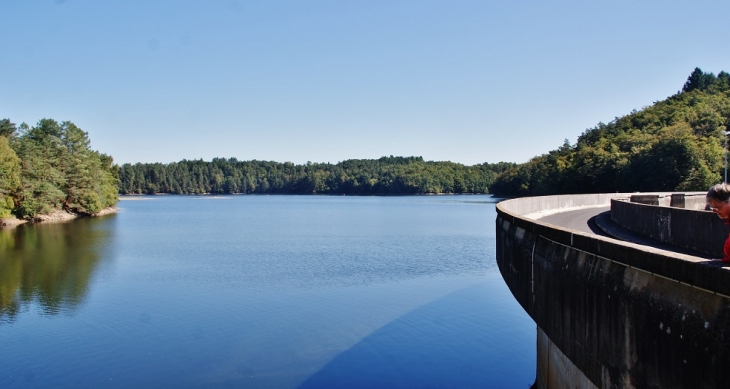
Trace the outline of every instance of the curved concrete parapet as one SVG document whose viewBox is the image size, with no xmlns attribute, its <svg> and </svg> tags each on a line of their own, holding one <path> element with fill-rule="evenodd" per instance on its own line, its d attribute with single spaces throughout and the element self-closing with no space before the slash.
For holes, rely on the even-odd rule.
<svg viewBox="0 0 730 389">
<path fill-rule="evenodd" d="M 703 259 L 588 234 L 543 223 L 535 215 L 580 207 L 607 206 L 613 198 L 625 198 L 627 194 L 598 194 L 590 195 L 533 197 L 508 200 L 497 204 L 497 259 L 501 274 L 517 300 L 538 325 L 538 371 L 537 384 L 539 388 L 580 388 L 593 386 L 603 388 L 730 388 L 730 269 Z"/>
<path fill-rule="evenodd" d="M 723 257 L 723 243 L 728 236 L 728 229 L 724 222 L 713 213 L 709 211 L 658 206 L 618 200 L 613 199 L 611 203 L 611 219 L 620 226 L 626 229 L 662 242 L 708 254 L 719 258 Z M 704 194 L 701 199 L 704 205 Z"/>
</svg>

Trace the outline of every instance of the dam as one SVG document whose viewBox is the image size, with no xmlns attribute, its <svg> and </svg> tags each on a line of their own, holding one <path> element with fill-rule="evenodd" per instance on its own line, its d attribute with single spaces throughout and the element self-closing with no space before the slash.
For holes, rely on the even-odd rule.
<svg viewBox="0 0 730 389">
<path fill-rule="evenodd" d="M 712 258 L 722 258 L 722 246 L 730 230 L 714 213 L 704 210 L 704 193 L 603 194 L 567 195 L 519 198 L 503 201 L 497 205 L 496 234 L 497 261 L 502 276 L 514 297 L 537 325 L 537 388 L 730 388 L 730 268 Z"/>
</svg>

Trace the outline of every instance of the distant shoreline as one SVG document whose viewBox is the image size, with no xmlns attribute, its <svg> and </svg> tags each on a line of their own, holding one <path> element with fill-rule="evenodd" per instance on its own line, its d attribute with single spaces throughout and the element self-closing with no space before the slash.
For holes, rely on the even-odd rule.
<svg viewBox="0 0 730 389">
<path fill-rule="evenodd" d="M 369 194 L 323 193 L 239 193 L 208 193 L 186 194 L 163 193 L 145 194 L 136 193 L 132 194 L 119 194 L 119 201 L 125 201 L 144 200 L 137 197 L 151 196 L 332 196 L 375 197 L 393 197 L 416 196 L 455 196 L 494 195 L 493 193 L 404 193 L 400 194 L 392 193 Z"/>
<path fill-rule="evenodd" d="M 117 213 L 117 206 L 102 209 L 98 213 L 91 215 L 73 213 L 61 210 L 53 212 L 49 214 L 39 215 L 32 220 L 17 219 L 15 217 L 0 219 L 0 229 L 5 229 L 14 228 L 20 225 L 28 223 L 32 224 L 43 223 L 57 223 L 71 221 L 80 218 L 102 216 Z"/>
</svg>

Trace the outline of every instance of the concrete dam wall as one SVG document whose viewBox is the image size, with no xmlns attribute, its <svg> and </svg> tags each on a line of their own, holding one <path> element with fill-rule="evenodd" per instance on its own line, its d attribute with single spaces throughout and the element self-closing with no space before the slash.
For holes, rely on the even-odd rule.
<svg viewBox="0 0 730 389">
<path fill-rule="evenodd" d="M 730 269 L 704 259 L 588 234 L 543 223 L 534 218 L 544 214 L 578 207 L 607 206 L 613 198 L 627 198 L 628 194 L 598 194 L 594 195 L 552 196 L 507 200 L 497 205 L 497 259 L 501 274 L 516 299 L 537 324 L 538 338 L 537 388 L 730 388 Z"/>
<path fill-rule="evenodd" d="M 613 199 L 611 203 L 611 219 L 624 228 L 662 242 L 712 255 L 716 258 L 723 258 L 723 247 L 722 243 L 728 236 L 729 229 L 720 218 L 711 212 L 697 212 L 704 207 L 691 209 L 652 205 Z M 701 198 L 704 205 L 704 193 Z"/>
</svg>

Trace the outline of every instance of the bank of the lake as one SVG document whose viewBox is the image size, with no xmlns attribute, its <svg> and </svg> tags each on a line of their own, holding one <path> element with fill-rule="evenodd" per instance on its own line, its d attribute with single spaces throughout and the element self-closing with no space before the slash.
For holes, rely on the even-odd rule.
<svg viewBox="0 0 730 389">
<path fill-rule="evenodd" d="M 294 194 L 367 195 L 408 195 L 449 193 L 468 194 L 487 194 L 489 187 L 499 173 L 516 164 L 501 162 L 494 164 L 486 163 L 468 166 L 448 161 L 425 161 L 421 156 L 401 157 L 390 156 L 377 159 L 351 159 L 335 163 L 310 163 L 298 165 L 290 162 L 260 161 L 255 160 L 243 161 L 232 158 L 215 158 L 210 161 L 196 160 L 185 160 L 168 164 L 156 163 L 123 164 L 119 169 L 119 194 Z"/>
<path fill-rule="evenodd" d="M 103 216 L 113 214 L 117 212 L 117 206 L 104 208 L 95 214 L 88 214 L 76 213 L 63 210 L 59 210 L 46 214 L 37 215 L 31 219 L 19 219 L 15 217 L 5 218 L 0 219 L 0 229 L 17 227 L 17 226 L 28 223 L 32 224 L 39 223 L 48 223 L 67 222 L 78 218 L 95 217 Z"/>
</svg>

